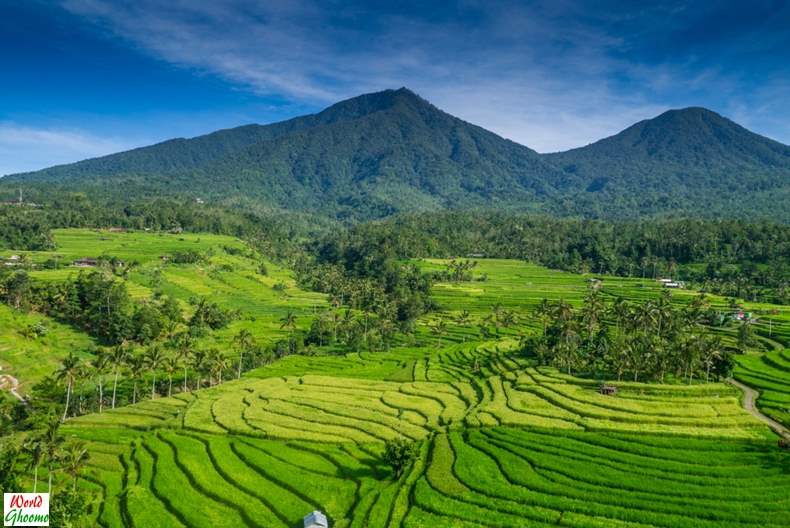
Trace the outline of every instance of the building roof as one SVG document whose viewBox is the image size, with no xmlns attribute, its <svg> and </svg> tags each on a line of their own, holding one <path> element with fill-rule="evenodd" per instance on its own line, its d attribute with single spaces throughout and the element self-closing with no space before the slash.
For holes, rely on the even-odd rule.
<svg viewBox="0 0 790 528">
<path fill-rule="evenodd" d="M 320 511 L 313 511 L 304 517 L 304 528 L 328 528 L 329 525 L 326 516 Z"/>
</svg>

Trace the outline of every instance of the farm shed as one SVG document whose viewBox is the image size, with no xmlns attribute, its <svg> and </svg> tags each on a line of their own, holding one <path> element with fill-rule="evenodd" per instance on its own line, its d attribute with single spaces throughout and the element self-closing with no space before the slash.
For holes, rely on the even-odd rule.
<svg viewBox="0 0 790 528">
<path fill-rule="evenodd" d="M 328 521 L 325 515 L 320 511 L 314 511 L 304 517 L 304 528 L 328 528 L 329 526 Z"/>
<path fill-rule="evenodd" d="M 608 395 L 612 396 L 617 394 L 617 388 L 616 386 L 606 385 L 601 385 L 599 388 L 599 392 L 604 395 Z"/>
<path fill-rule="evenodd" d="M 81 258 L 73 261 L 73 265 L 77 267 L 95 267 L 98 263 L 97 259 L 93 258 Z"/>
</svg>

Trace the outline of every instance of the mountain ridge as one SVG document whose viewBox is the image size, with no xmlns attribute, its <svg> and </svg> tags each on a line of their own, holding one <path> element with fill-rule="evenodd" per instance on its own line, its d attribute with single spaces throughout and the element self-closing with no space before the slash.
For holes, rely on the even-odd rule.
<svg viewBox="0 0 790 528">
<path fill-rule="evenodd" d="M 700 204 L 716 215 L 768 210 L 768 192 L 786 196 L 790 191 L 790 147 L 754 133 L 712 111 L 698 106 L 668 111 L 587 146 L 545 155 L 446 113 L 406 88 L 366 94 L 336 103 L 323 111 L 268 125 L 248 124 L 192 138 L 175 138 L 149 146 L 33 172 L 10 175 L 0 179 L 0 191 L 22 183 L 40 192 L 84 190 L 96 195 L 118 198 L 180 195 L 317 213 L 342 219 L 363 220 L 388 216 L 399 212 L 467 208 L 543 211 L 549 214 L 622 217 L 691 211 Z"/>
</svg>

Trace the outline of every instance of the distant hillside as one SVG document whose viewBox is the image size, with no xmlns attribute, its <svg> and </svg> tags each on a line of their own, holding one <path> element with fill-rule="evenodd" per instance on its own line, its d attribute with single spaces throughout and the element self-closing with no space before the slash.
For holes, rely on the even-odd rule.
<svg viewBox="0 0 790 528">
<path fill-rule="evenodd" d="M 562 187 L 573 192 L 589 211 L 596 208 L 603 216 L 609 204 L 626 205 L 643 212 L 657 213 L 681 210 L 700 213 L 711 212 L 729 216 L 772 214 L 779 213 L 788 219 L 787 211 L 779 211 L 780 198 L 790 198 L 790 147 L 751 132 L 730 120 L 702 107 L 667 111 L 656 118 L 642 121 L 613 136 L 584 147 L 544 156 L 566 173 Z"/>
<path fill-rule="evenodd" d="M 148 147 L 30 173 L 9 176 L 0 180 L 0 195 L 9 196 L 22 183 L 30 196 L 66 191 L 81 191 L 100 197 L 122 200 L 172 195 L 249 206 L 313 212 L 340 219 L 363 220 L 405 212 L 469 208 L 545 212 L 560 215 L 619 217 L 672 213 L 725 216 L 771 216 L 790 221 L 790 212 L 775 207 L 777 198 L 790 198 L 790 148 L 752 133 L 708 110 L 693 108 L 668 112 L 589 146 L 562 153 L 543 155 L 447 114 L 404 88 L 363 95 L 336 104 L 319 113 L 265 126 L 249 125 L 189 139 L 175 139 Z"/>
</svg>

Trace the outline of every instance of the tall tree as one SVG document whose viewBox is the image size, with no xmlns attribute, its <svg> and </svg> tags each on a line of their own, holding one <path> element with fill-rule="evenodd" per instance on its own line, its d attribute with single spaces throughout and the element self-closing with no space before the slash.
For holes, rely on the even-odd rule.
<svg viewBox="0 0 790 528">
<path fill-rule="evenodd" d="M 36 493 L 37 489 L 38 473 L 39 467 L 45 455 L 45 445 L 42 439 L 39 435 L 31 435 L 24 441 L 23 448 L 29 459 L 29 467 L 33 469 L 34 480 L 32 493 Z"/>
<path fill-rule="evenodd" d="M 153 345 L 146 350 L 145 357 L 145 362 L 148 369 L 152 374 L 152 382 L 151 399 L 155 399 L 155 394 L 157 370 L 160 368 L 165 357 L 160 346 L 156 345 Z"/>
<path fill-rule="evenodd" d="M 104 383 L 104 376 L 107 371 L 109 361 L 109 357 L 107 352 L 103 350 L 97 350 L 93 358 L 90 363 L 93 375 L 96 380 L 98 395 L 98 412 L 102 413 L 103 409 L 104 397 L 103 391 Z"/>
<path fill-rule="evenodd" d="M 180 368 L 180 361 L 178 357 L 174 355 L 165 358 L 163 365 L 166 372 L 168 376 L 168 397 L 172 396 L 172 388 L 173 376 L 175 372 Z"/>
<path fill-rule="evenodd" d="M 108 363 L 112 366 L 114 377 L 113 381 L 112 402 L 112 408 L 114 409 L 116 405 L 116 396 L 118 380 L 121 371 L 127 363 L 130 357 L 130 352 L 124 343 L 113 348 L 107 359 Z"/>
<path fill-rule="evenodd" d="M 61 457 L 64 469 L 72 478 L 73 490 L 76 491 L 78 477 L 80 472 L 87 462 L 90 457 L 89 453 L 84 442 L 79 441 L 75 441 L 65 444 Z"/>
<path fill-rule="evenodd" d="M 132 378 L 133 384 L 133 404 L 135 404 L 137 400 L 137 385 L 146 369 L 147 363 L 145 357 L 141 355 L 130 355 L 127 361 L 127 365 L 129 369 L 129 373 Z"/>
<path fill-rule="evenodd" d="M 60 381 L 65 380 L 66 384 L 66 398 L 64 410 L 61 421 L 65 421 L 69 408 L 71 395 L 74 383 L 80 371 L 81 363 L 79 359 L 73 352 L 69 352 L 69 354 L 62 362 L 60 367 L 56 372 L 56 378 Z"/>
<path fill-rule="evenodd" d="M 244 352 L 250 349 L 254 346 L 255 342 L 254 338 L 250 331 L 246 329 L 241 329 L 238 334 L 234 338 L 234 342 L 239 350 L 238 373 L 237 378 L 240 379 L 242 371 L 243 360 Z"/>
</svg>

